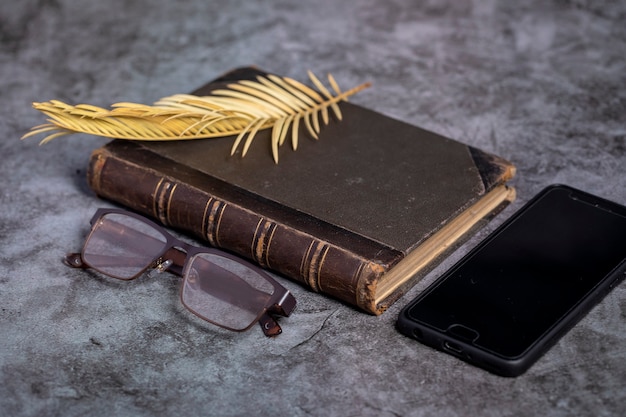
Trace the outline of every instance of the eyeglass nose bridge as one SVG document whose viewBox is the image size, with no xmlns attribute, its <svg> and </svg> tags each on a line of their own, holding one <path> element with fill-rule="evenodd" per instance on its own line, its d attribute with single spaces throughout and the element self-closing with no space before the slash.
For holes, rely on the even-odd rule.
<svg viewBox="0 0 626 417">
<path fill-rule="evenodd" d="M 176 244 L 170 247 L 161 257 L 162 260 L 171 260 L 172 263 L 165 269 L 179 276 L 182 276 L 183 270 L 184 265 L 187 258 L 188 248 L 189 250 L 190 246 L 181 242 L 176 242 Z"/>
</svg>

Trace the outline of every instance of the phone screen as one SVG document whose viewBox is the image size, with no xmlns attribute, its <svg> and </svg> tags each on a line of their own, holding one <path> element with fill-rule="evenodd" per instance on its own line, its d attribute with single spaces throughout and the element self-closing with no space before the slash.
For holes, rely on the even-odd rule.
<svg viewBox="0 0 626 417">
<path fill-rule="evenodd" d="M 520 358 L 548 333 L 560 325 L 564 319 L 578 313 L 585 300 L 609 278 L 613 285 L 625 272 L 615 273 L 619 266 L 624 267 L 626 256 L 626 208 L 565 186 L 555 186 L 547 189 L 528 204 L 439 280 L 421 297 L 405 310 L 404 318 L 456 340 L 502 358 Z M 461 345 L 449 344 L 446 346 L 461 353 Z"/>
</svg>

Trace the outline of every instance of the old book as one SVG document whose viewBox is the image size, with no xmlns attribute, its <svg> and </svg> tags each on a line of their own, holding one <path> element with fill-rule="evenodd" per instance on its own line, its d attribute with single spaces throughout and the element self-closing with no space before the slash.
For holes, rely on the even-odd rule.
<svg viewBox="0 0 626 417">
<path fill-rule="evenodd" d="M 246 157 L 229 156 L 233 138 L 167 142 L 135 142 L 115 140 L 94 151 L 88 168 L 88 182 L 97 194 L 159 220 L 166 225 L 192 233 L 213 245 L 236 253 L 319 292 L 329 295 L 371 313 L 379 314 L 436 265 L 444 256 L 480 227 L 514 198 L 514 190 L 505 184 L 515 173 L 514 166 L 504 159 L 357 105 L 342 102 L 343 121 L 333 121 L 322 129 L 320 140 L 309 139 L 303 129 L 298 150 L 294 152 L 286 146 L 281 149 L 280 162 L 276 165 L 271 157 L 269 131 L 260 131 Z M 251 67 L 236 70 L 194 92 L 200 96 L 228 81 L 254 78 L 259 72 Z"/>
</svg>

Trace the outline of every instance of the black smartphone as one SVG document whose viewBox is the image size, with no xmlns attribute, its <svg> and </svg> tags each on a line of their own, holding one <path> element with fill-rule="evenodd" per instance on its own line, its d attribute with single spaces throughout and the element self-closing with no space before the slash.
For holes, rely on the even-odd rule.
<svg viewBox="0 0 626 417">
<path fill-rule="evenodd" d="M 421 342 L 499 375 L 514 376 L 522 374 L 550 347 L 626 275 L 626 207 L 564 185 L 553 185 L 543 190 L 401 311 L 397 325 L 399 331 Z"/>
</svg>

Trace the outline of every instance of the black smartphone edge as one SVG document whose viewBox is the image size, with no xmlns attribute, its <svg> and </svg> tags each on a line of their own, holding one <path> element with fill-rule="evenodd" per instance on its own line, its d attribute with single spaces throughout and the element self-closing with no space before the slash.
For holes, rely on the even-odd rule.
<svg viewBox="0 0 626 417">
<path fill-rule="evenodd" d="M 619 264 L 596 285 L 570 312 L 554 323 L 551 329 L 540 337 L 526 352 L 514 359 L 507 358 L 492 352 L 491 360 L 495 363 L 481 360 L 484 351 L 460 340 L 447 337 L 435 329 L 431 329 L 428 325 L 417 323 L 408 317 L 408 311 L 416 304 L 443 283 L 452 273 L 497 236 L 546 194 L 552 190 L 558 188 L 568 190 L 583 197 L 586 203 L 600 204 L 620 209 L 619 215 L 626 216 L 626 213 L 620 213 L 625 208 L 617 203 L 564 184 L 554 184 L 546 187 L 533 197 L 465 255 L 404 307 L 401 311 L 396 322 L 396 327 L 399 332 L 427 346 L 452 355 L 459 359 L 497 375 L 505 377 L 515 377 L 524 373 L 550 348 L 555 345 L 558 340 L 570 330 L 606 296 L 609 292 L 626 278 L 626 259 Z"/>
</svg>

